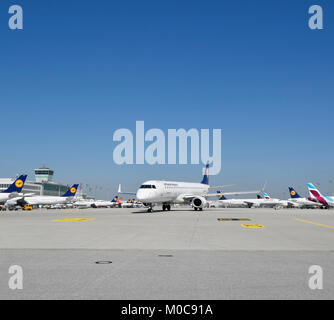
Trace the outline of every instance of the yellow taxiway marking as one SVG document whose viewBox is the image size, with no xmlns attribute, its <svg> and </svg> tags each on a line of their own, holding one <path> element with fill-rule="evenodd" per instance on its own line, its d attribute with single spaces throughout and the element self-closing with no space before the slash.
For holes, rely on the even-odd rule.
<svg viewBox="0 0 334 320">
<path fill-rule="evenodd" d="M 334 229 L 334 226 L 331 226 L 318 223 L 306 220 L 298 219 L 299 218 L 294 218 L 294 220 L 301 221 L 307 223 L 313 224 L 318 226 L 327 227 L 325 228 L 330 228 Z"/>
<path fill-rule="evenodd" d="M 259 224 L 241 224 L 242 227 L 247 228 L 256 228 L 254 229 L 260 228 L 264 228 L 264 226 Z"/>
<path fill-rule="evenodd" d="M 66 218 L 64 219 L 52 220 L 52 222 L 68 222 L 79 221 L 83 221 L 94 220 L 94 218 Z"/>
</svg>

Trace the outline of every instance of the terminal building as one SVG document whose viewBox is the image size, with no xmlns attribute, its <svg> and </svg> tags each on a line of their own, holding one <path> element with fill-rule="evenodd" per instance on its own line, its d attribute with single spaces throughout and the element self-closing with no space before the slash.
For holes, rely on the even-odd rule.
<svg viewBox="0 0 334 320">
<path fill-rule="evenodd" d="M 27 180 L 22 191 L 23 194 L 31 194 L 49 196 L 61 196 L 67 191 L 70 186 L 68 185 L 60 184 L 53 182 L 54 171 L 46 167 L 42 167 L 34 170 L 35 177 L 35 181 L 31 181 Z M 0 192 L 8 188 L 10 184 L 14 183 L 15 177 L 11 178 L 0 178 Z M 77 192 L 77 196 L 80 196 L 80 191 Z"/>
</svg>

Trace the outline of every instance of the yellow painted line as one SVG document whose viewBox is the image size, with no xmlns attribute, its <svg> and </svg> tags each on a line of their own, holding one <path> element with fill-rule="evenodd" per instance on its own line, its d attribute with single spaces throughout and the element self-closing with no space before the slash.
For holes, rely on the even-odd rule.
<svg viewBox="0 0 334 320">
<path fill-rule="evenodd" d="M 66 218 L 64 219 L 52 220 L 52 222 L 68 222 L 79 221 L 83 221 L 94 220 L 94 218 Z"/>
<path fill-rule="evenodd" d="M 255 229 L 264 228 L 264 226 L 259 224 L 241 224 L 242 227 L 247 228 L 253 228 Z"/>
<path fill-rule="evenodd" d="M 318 223 L 306 220 L 298 219 L 299 218 L 294 218 L 294 220 L 301 221 L 303 222 L 312 224 L 320 226 L 334 229 L 334 226 L 331 226 Z"/>
</svg>

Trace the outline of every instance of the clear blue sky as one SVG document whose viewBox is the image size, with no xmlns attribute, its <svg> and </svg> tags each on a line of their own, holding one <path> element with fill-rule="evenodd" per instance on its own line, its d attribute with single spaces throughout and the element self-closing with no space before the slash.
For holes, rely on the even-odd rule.
<svg viewBox="0 0 334 320">
<path fill-rule="evenodd" d="M 144 180 L 154 178 L 201 181 L 201 166 L 115 166 L 111 155 L 116 144 L 112 140 L 113 132 L 119 128 L 134 129 L 136 120 L 144 120 L 146 128 L 186 128 L 221 128 L 223 132 L 221 173 L 211 179 L 211 184 L 225 184 L 236 183 L 239 190 L 258 187 L 268 180 L 267 191 L 277 196 L 287 195 L 287 187 L 293 184 L 301 194 L 306 194 L 306 182 L 320 183 L 323 191 L 334 194 L 333 148 L 334 54 L 334 1 L 296 1 L 277 0 L 243 1 L 130 0 L 126 1 L 24 0 L 2 0 L 0 4 L 0 97 L 2 144 L 0 160 L 0 177 L 8 177 L 27 172 L 32 178 L 33 169 L 45 164 L 55 170 L 55 180 L 66 183 L 82 182 L 115 191 L 118 183 L 122 183 L 124 189 L 133 190 Z M 13 4 L 20 4 L 24 11 L 24 31 L 13 31 L 8 28 L 8 7 Z M 308 8 L 313 4 L 323 5 L 324 13 L 324 30 L 313 31 L 308 28 Z"/>
</svg>

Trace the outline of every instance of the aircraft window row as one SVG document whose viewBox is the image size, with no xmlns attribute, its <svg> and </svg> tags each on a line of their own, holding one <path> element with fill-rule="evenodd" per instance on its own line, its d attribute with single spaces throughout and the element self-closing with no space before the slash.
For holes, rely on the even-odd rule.
<svg viewBox="0 0 334 320">
<path fill-rule="evenodd" d="M 142 189 L 146 188 L 147 189 L 156 189 L 156 186 L 154 185 L 141 185 L 140 189 L 141 188 Z"/>
</svg>

